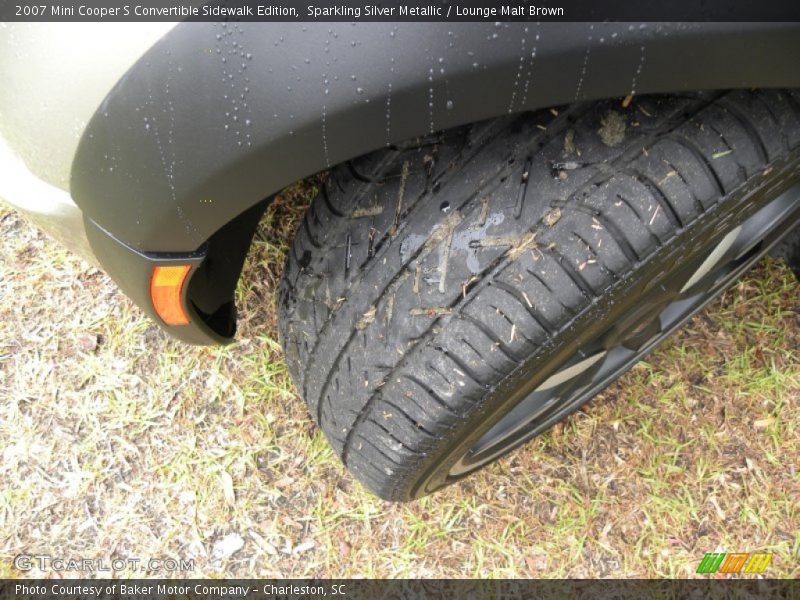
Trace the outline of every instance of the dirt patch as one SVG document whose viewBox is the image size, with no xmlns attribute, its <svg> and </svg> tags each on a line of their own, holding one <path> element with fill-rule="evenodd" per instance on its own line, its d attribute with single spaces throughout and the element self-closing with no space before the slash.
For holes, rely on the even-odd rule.
<svg viewBox="0 0 800 600">
<path fill-rule="evenodd" d="M 624 140 L 627 125 L 625 117 L 618 112 L 612 110 L 606 113 L 601 119 L 601 126 L 598 131 L 601 141 L 608 146 L 613 147 L 619 145 Z"/>
</svg>

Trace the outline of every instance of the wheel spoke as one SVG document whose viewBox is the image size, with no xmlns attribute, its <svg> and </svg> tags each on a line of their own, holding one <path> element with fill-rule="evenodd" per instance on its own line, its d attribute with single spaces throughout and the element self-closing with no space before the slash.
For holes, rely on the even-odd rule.
<svg viewBox="0 0 800 600">
<path fill-rule="evenodd" d="M 604 357 L 605 352 L 599 352 L 578 362 L 573 365 L 563 369 L 549 378 L 539 386 L 537 387 L 536 392 L 542 392 L 554 389 L 568 381 L 576 378 Z"/>
<path fill-rule="evenodd" d="M 701 292 L 687 297 L 679 299 L 667 305 L 659 316 L 659 319 L 662 331 L 667 331 L 676 324 L 697 306 L 705 301 L 707 296 Z"/>
<path fill-rule="evenodd" d="M 721 263 L 728 258 L 729 252 L 734 245 L 742 230 L 741 225 L 727 234 L 707 257 L 700 266 L 684 284 L 679 293 L 684 294 L 702 280 Z"/>
<path fill-rule="evenodd" d="M 627 338 L 622 342 L 622 346 L 633 351 L 636 351 L 646 346 L 661 333 L 662 329 L 660 319 L 657 317 L 643 326 L 633 334 Z"/>
<path fill-rule="evenodd" d="M 487 443 L 474 446 L 469 456 L 480 463 L 489 461 L 498 448 L 503 446 L 503 442 L 530 426 L 538 417 L 547 412 L 560 398 L 570 397 L 578 386 L 587 387 L 593 379 L 593 369 L 599 368 L 606 353 L 605 351 L 600 351 L 565 368 L 548 378 L 513 409 L 506 416 L 486 437 Z M 504 423 L 506 427 L 500 428 Z"/>
</svg>

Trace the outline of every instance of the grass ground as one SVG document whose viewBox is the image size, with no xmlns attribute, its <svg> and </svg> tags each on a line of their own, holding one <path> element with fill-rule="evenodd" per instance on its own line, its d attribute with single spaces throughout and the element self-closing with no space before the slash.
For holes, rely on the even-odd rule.
<svg viewBox="0 0 800 600">
<path fill-rule="evenodd" d="M 331 577 L 630 577 L 691 576 L 706 551 L 774 552 L 766 576 L 800 577 L 800 359 L 800 302 L 790 271 L 769 258 L 658 351 L 569 420 L 487 470 L 432 497 L 405 505 L 388 504 L 368 494 L 347 475 L 311 420 L 287 375 L 277 338 L 273 299 L 290 234 L 302 213 L 309 191 L 297 186 L 285 192 L 265 216 L 237 296 L 241 314 L 237 342 L 225 348 L 192 348 L 171 340 L 135 308 L 103 273 L 62 249 L 12 211 L 0 206 L 0 577 L 25 575 L 12 565 L 17 554 L 46 554 L 68 558 L 194 558 L 194 572 L 148 571 L 148 575 L 194 576 Z"/>
</svg>

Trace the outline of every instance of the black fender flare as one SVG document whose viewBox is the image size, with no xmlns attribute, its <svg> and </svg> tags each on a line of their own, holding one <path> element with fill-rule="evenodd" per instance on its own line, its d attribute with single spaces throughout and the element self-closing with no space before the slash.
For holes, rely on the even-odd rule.
<svg viewBox="0 0 800 600">
<path fill-rule="evenodd" d="M 366 152 L 421 135 L 504 114 L 579 101 L 637 94 L 706 89 L 800 86 L 800 23 L 180 23 L 152 47 L 111 90 L 84 131 L 72 166 L 71 193 L 87 219 L 87 229 L 95 228 L 139 256 L 205 252 L 213 235 L 289 183 Z M 125 260 L 107 258 L 97 243 L 98 258 L 117 281 L 128 278 Z M 127 282 L 126 289 L 142 284 Z"/>
</svg>

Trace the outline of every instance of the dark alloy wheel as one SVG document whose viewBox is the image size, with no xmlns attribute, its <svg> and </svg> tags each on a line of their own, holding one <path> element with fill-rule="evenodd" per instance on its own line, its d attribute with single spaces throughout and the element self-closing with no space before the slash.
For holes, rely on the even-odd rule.
<svg viewBox="0 0 800 600">
<path fill-rule="evenodd" d="M 287 262 L 280 294 L 280 329 L 290 371 L 313 416 L 348 469 L 370 489 L 387 500 L 410 500 L 446 486 L 489 464 L 569 415 L 626 371 L 731 284 L 800 222 L 800 93 L 796 90 L 765 90 L 640 97 L 623 107 L 619 100 L 574 105 L 475 124 L 408 142 L 335 167 L 307 214 Z"/>
<path fill-rule="evenodd" d="M 633 308 L 613 324 L 603 323 L 592 339 L 564 361 L 541 371 L 554 372 L 539 384 L 534 376 L 531 381 L 535 387 L 522 398 L 519 403 L 477 441 L 450 469 L 449 478 L 459 478 L 505 454 L 515 447 L 545 430 L 574 411 L 654 349 L 673 332 L 740 277 L 800 220 L 800 184 L 779 196 L 720 238 L 712 240 L 699 248 L 696 258 L 666 274 L 662 281 L 641 291 L 632 303 Z"/>
</svg>

